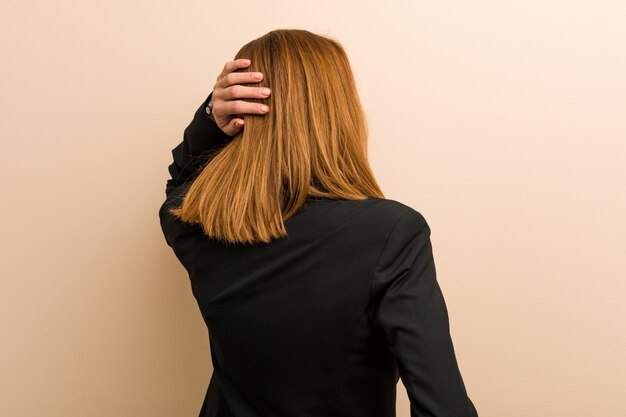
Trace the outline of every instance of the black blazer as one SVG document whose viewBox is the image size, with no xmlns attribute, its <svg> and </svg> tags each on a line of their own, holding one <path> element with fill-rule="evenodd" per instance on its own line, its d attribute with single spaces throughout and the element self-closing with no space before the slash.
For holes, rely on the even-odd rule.
<svg viewBox="0 0 626 417">
<path fill-rule="evenodd" d="M 397 201 L 372 197 L 362 201 L 310 199 L 298 214 L 284 222 L 289 237 L 264 245 L 226 246 L 204 236 L 199 225 L 185 225 L 165 210 L 180 198 L 211 153 L 232 140 L 205 113 L 210 94 L 185 130 L 182 142 L 172 150 L 173 162 L 169 167 L 165 201 L 159 212 L 164 237 L 188 273 L 192 291 L 209 331 L 209 343 L 214 371 L 200 412 L 200 417 L 395 417 L 396 385 L 400 377 L 411 401 L 411 417 L 477 417 L 477 412 L 467 393 L 458 366 L 449 330 L 448 312 L 437 280 L 428 224 L 419 212 Z"/>
</svg>

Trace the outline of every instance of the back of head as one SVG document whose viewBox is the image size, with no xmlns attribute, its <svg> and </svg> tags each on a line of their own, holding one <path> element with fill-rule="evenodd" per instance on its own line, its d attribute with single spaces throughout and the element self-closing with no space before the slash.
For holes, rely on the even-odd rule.
<svg viewBox="0 0 626 417">
<path fill-rule="evenodd" d="M 284 221 L 294 215 L 309 197 L 361 200 L 369 196 L 384 197 L 373 175 L 367 156 L 368 128 L 347 55 L 341 45 L 332 39 L 299 29 L 281 29 L 272 31 L 242 47 L 234 59 L 250 58 L 251 66 L 235 70 L 260 72 L 265 75 L 260 82 L 248 86 L 268 86 L 273 93 L 266 99 L 244 99 L 253 102 L 265 102 L 271 110 L 265 115 L 246 114 L 244 129 L 211 158 L 189 188 L 179 209 L 170 211 L 186 222 L 200 224 L 208 236 L 230 243 L 249 243 L 266 242 L 286 236 Z"/>
</svg>

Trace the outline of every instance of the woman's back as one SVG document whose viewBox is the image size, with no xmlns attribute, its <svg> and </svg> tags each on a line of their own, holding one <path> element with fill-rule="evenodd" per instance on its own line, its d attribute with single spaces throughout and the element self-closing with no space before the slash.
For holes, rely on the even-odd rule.
<svg viewBox="0 0 626 417">
<path fill-rule="evenodd" d="M 458 368 L 450 335 L 447 311 L 436 277 L 428 224 L 420 213 L 400 202 L 373 197 L 361 201 L 349 200 L 309 199 L 299 213 L 284 223 L 289 237 L 266 244 L 238 246 L 225 245 L 204 235 L 200 226 L 182 223 L 165 210 L 170 202 L 184 194 L 186 188 L 184 184 L 171 193 L 159 212 L 165 237 L 188 272 L 193 292 L 208 328 L 214 371 L 200 416 L 273 417 L 380 417 L 395 416 L 396 384 L 400 376 L 410 396 L 412 416 L 476 417 L 477 413 L 467 394 Z"/>
</svg>

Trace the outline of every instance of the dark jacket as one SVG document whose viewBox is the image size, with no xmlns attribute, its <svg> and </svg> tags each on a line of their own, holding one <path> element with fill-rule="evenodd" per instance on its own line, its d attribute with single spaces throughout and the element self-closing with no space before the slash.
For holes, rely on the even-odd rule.
<svg viewBox="0 0 626 417">
<path fill-rule="evenodd" d="M 397 201 L 372 197 L 362 201 L 310 199 L 298 214 L 284 222 L 289 237 L 261 245 L 226 246 L 204 236 L 200 226 L 185 224 L 166 212 L 166 208 L 179 200 L 210 155 L 231 140 L 205 113 L 210 94 L 185 130 L 182 142 L 172 150 L 173 158 L 166 187 L 166 199 L 159 211 L 161 225 L 166 241 L 189 274 L 191 288 L 209 332 L 209 343 L 214 371 L 199 415 L 206 417 L 395 417 L 396 385 L 400 377 L 411 401 L 411 417 L 477 417 L 477 412 L 467 393 L 458 366 L 449 330 L 448 312 L 437 280 L 428 224 L 419 212 Z"/>
</svg>

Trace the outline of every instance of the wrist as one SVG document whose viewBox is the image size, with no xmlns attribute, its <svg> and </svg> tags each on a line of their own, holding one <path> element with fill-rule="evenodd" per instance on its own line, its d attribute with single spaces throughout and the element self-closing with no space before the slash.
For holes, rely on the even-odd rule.
<svg viewBox="0 0 626 417">
<path fill-rule="evenodd" d="M 205 110 L 210 120 L 215 123 L 215 119 L 213 113 L 213 101 L 212 94 L 211 92 L 210 96 L 207 101 L 207 106 L 206 104 Z"/>
</svg>

